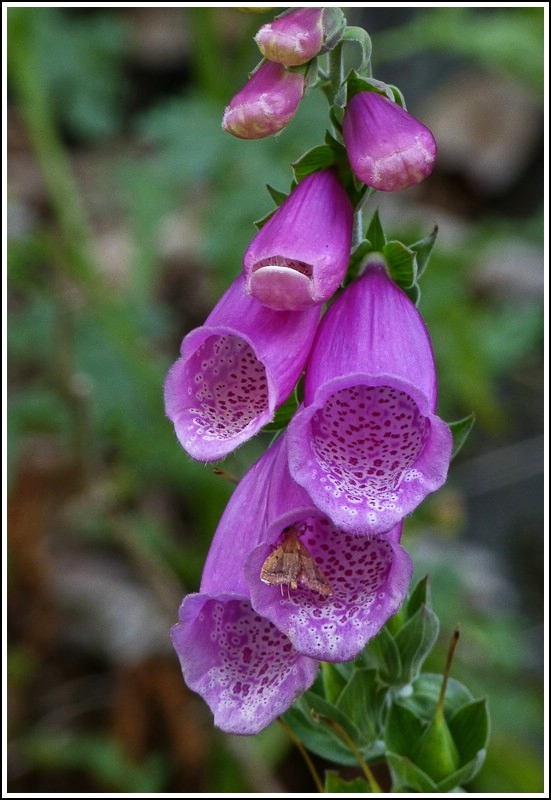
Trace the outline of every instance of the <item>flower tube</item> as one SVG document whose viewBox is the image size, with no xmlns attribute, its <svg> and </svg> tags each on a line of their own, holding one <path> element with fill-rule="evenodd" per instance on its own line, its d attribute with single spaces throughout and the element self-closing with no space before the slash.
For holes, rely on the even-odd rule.
<svg viewBox="0 0 551 800">
<path fill-rule="evenodd" d="M 238 484 L 223 514 L 212 542 L 204 568 L 199 592 L 186 596 L 180 608 L 179 621 L 172 629 L 172 642 L 180 661 L 186 684 L 202 696 L 213 712 L 215 724 L 227 733 L 254 734 L 266 727 L 289 708 L 296 698 L 312 685 L 318 669 L 318 661 L 297 653 L 286 635 L 251 607 L 249 587 L 244 574 L 244 561 L 258 542 L 262 527 L 268 485 L 273 464 L 279 448 L 277 443 L 263 455 Z"/>
<path fill-rule="evenodd" d="M 412 573 L 412 560 L 399 543 L 402 530 L 401 522 L 385 535 L 358 537 L 342 531 L 314 506 L 306 491 L 291 478 L 288 467 L 286 442 L 283 436 L 283 443 L 274 461 L 266 505 L 266 522 L 261 541 L 248 558 L 245 569 L 253 608 L 288 636 L 296 650 L 305 655 L 325 661 L 342 662 L 354 659 L 368 642 L 400 607 L 406 596 Z M 300 549 L 292 554 L 295 560 L 302 558 L 305 563 L 293 573 L 293 565 L 288 559 L 277 573 L 277 580 L 267 582 L 263 566 L 285 539 L 289 529 L 294 529 L 300 538 Z M 298 578 L 294 582 L 283 580 L 285 568 Z M 308 579 L 312 574 L 321 576 L 321 581 Z"/>
<path fill-rule="evenodd" d="M 353 226 L 353 206 L 331 168 L 311 174 L 302 180 L 254 237 L 246 251 L 243 261 L 247 292 L 268 307 L 278 310 L 300 310 L 329 300 L 345 277 L 349 259 Z"/>
<path fill-rule="evenodd" d="M 277 312 L 270 310 L 245 293 L 243 277 L 239 276 L 224 294 L 203 325 L 187 334 L 181 345 L 181 357 L 170 369 L 165 382 L 165 405 L 167 415 L 173 423 L 180 443 L 192 458 L 206 462 L 221 459 L 255 434 L 273 418 L 276 409 L 290 394 L 304 367 L 319 319 L 319 308 L 313 307 L 301 312 Z"/>
<path fill-rule="evenodd" d="M 343 137 L 350 165 L 355 175 L 368 186 L 380 191 L 398 191 L 419 183 L 431 173 L 436 158 L 437 146 L 431 131 L 396 103 L 374 91 L 363 91 L 354 95 L 348 102 L 343 121 Z"/>
<path fill-rule="evenodd" d="M 232 99 L 223 112 L 222 128 L 238 138 L 247 139 L 259 139 L 278 133 L 289 123 L 297 110 L 303 95 L 305 82 L 304 75 L 300 72 L 287 71 L 281 64 L 267 61 L 254 72 L 244 86 Z"/>
<path fill-rule="evenodd" d="M 448 426 L 436 415 L 437 389 L 435 365 L 428 331 L 414 304 L 388 276 L 382 256 L 376 254 L 371 257 L 363 275 L 346 289 L 328 310 L 320 324 L 307 366 L 304 388 L 304 403 L 290 422 L 287 433 L 290 471 L 293 478 L 304 487 L 317 507 L 341 529 L 359 535 L 382 533 L 391 529 L 423 500 L 445 482 L 452 449 L 452 437 Z"/>
</svg>

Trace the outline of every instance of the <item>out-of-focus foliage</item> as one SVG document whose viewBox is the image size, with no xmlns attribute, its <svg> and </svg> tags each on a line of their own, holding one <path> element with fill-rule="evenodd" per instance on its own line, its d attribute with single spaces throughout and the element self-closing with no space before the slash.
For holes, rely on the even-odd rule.
<svg viewBox="0 0 551 800">
<path fill-rule="evenodd" d="M 222 132 L 222 109 L 259 59 L 251 35 L 269 16 L 239 14 L 233 9 L 85 9 L 9 8 L 8 272 L 9 596 L 10 783 L 12 791 L 234 792 L 311 791 L 310 778 L 277 725 L 250 741 L 217 734 L 200 700 L 186 691 L 167 637 L 183 592 L 196 590 L 208 545 L 232 485 L 182 453 L 162 407 L 162 382 L 186 331 L 200 323 L 241 266 L 242 255 L 255 230 L 253 223 L 274 207 L 264 184 L 287 193 L 292 179 L 291 162 L 323 140 L 324 110 L 319 97 L 307 96 L 291 126 L 276 138 L 243 143 Z M 453 674 L 477 696 L 488 695 L 493 725 L 487 761 L 469 789 L 474 792 L 535 792 L 542 789 L 541 609 L 525 604 L 511 545 L 494 557 L 499 530 L 472 529 L 468 494 L 458 477 L 479 455 L 541 433 L 541 357 L 544 332 L 541 295 L 528 286 L 532 265 L 520 255 L 512 275 L 486 269 L 497 252 L 541 253 L 544 232 L 541 202 L 503 213 L 490 192 L 481 200 L 474 187 L 460 185 L 464 208 L 476 204 L 476 213 L 449 213 L 457 194 L 457 175 L 443 171 L 418 192 L 381 202 L 381 218 L 390 237 L 413 243 L 429 233 L 436 221 L 441 230 L 421 285 L 420 308 L 432 334 L 440 378 L 440 413 L 450 421 L 475 413 L 477 424 L 450 475 L 450 485 L 406 525 L 405 545 L 413 553 L 419 576 L 428 572 L 445 642 L 457 621 L 463 630 Z M 481 62 L 521 79 L 537 94 L 542 86 L 543 9 L 438 9 L 425 9 L 374 35 L 374 66 L 412 54 L 421 60 L 444 49 L 470 66 Z M 519 548 L 530 583 L 540 561 L 538 516 L 526 519 Z M 144 56 L 147 31 L 167 32 L 167 26 L 182 34 L 179 56 L 162 58 L 163 39 L 156 45 L 157 61 Z M 241 476 L 268 442 L 266 433 L 224 462 L 226 472 Z M 52 203 L 58 173 L 51 165 L 68 167 L 76 176 L 76 196 L 69 191 Z M 82 200 L 85 236 L 71 241 L 71 215 L 78 215 Z M 512 504 L 525 484 L 504 486 Z M 434 653 L 434 671 L 442 671 L 443 649 Z M 527 191 L 541 192 L 537 180 Z"/>
</svg>

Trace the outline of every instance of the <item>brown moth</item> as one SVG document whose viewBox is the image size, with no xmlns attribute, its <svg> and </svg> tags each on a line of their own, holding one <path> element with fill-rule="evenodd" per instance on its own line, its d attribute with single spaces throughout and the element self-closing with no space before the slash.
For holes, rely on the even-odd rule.
<svg viewBox="0 0 551 800">
<path fill-rule="evenodd" d="M 329 582 L 308 551 L 300 540 L 300 530 L 294 525 L 290 525 L 283 530 L 284 538 L 280 545 L 267 557 L 261 569 L 260 578 L 264 583 L 271 585 L 289 586 L 293 589 L 297 589 L 299 583 L 310 589 L 328 597 L 333 594 L 333 590 Z"/>
</svg>

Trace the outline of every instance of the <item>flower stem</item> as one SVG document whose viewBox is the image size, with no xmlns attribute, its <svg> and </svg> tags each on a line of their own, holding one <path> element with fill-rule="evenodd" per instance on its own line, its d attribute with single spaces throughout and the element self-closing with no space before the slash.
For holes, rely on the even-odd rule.
<svg viewBox="0 0 551 800">
<path fill-rule="evenodd" d="M 318 790 L 320 793 L 324 793 L 324 786 L 318 773 L 308 752 L 299 738 L 288 723 L 281 717 L 278 717 L 278 721 L 285 730 L 301 754 L 310 772 Z"/>
</svg>

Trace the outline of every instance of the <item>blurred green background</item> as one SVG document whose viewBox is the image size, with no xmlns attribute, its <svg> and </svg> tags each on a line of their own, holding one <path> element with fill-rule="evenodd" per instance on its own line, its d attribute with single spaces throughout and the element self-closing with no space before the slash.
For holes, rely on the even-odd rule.
<svg viewBox="0 0 551 800">
<path fill-rule="evenodd" d="M 251 36 L 272 14 L 244 14 L 233 8 L 9 8 L 7 137 L 8 473 L 8 790 L 15 792 L 313 792 L 313 783 L 300 757 L 277 724 L 253 739 L 229 737 L 213 729 L 209 710 L 184 684 L 168 638 L 184 592 L 197 591 L 203 560 L 232 485 L 183 453 L 163 410 L 162 382 L 186 332 L 200 324 L 241 267 L 241 257 L 255 230 L 252 224 L 272 207 L 265 183 L 287 192 L 293 159 L 323 140 L 327 114 L 321 97 L 307 96 L 292 123 L 278 138 L 244 143 L 221 131 L 221 111 L 260 58 Z M 439 224 L 439 238 L 423 281 L 420 308 L 432 334 L 440 378 L 440 413 L 448 422 L 474 412 L 478 423 L 450 471 L 449 482 L 408 520 L 404 537 L 420 575 L 430 574 L 435 612 L 442 618 L 441 644 L 427 666 L 442 671 L 449 634 L 459 621 L 462 635 L 452 673 L 476 694 L 489 696 L 493 727 L 487 762 L 469 789 L 472 793 L 543 791 L 543 328 L 543 8 L 357 8 L 344 10 L 350 24 L 363 25 L 373 36 L 375 77 L 398 84 L 411 111 L 433 129 L 440 149 L 437 169 L 421 186 L 376 200 L 387 235 L 412 244 Z M 223 463 L 230 474 L 242 475 L 269 441 L 262 434 Z"/>
</svg>

